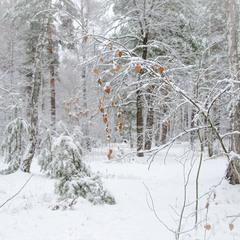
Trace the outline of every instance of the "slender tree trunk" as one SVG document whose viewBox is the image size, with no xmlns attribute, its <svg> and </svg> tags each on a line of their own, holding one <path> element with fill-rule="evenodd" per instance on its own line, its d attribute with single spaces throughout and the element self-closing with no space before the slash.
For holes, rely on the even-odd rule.
<svg viewBox="0 0 240 240">
<path fill-rule="evenodd" d="M 144 156 L 143 152 L 141 152 L 139 151 L 143 150 L 143 110 L 142 95 L 141 97 L 142 92 L 139 87 L 136 94 L 137 94 L 136 109 L 137 107 L 137 155 L 138 157 L 142 157 Z M 139 74 L 139 82 L 141 78 L 140 77 L 141 75 Z"/>
<path fill-rule="evenodd" d="M 136 103 L 137 111 L 137 155 L 138 157 L 142 157 L 145 155 L 141 152 L 139 151 L 143 150 L 143 131 L 144 127 L 143 114 L 143 103 L 142 98 L 141 83 L 139 83 L 139 88 L 138 87 L 137 94 L 137 99 Z M 147 58 L 147 47 L 143 47 L 142 58 L 142 59 L 146 60 Z M 143 45 L 146 45 L 148 40 L 148 34 L 146 34 L 143 39 Z M 138 81 L 140 82 L 141 80 L 141 76 L 145 73 L 143 72 L 145 71 L 141 70 L 138 76 Z"/>
<path fill-rule="evenodd" d="M 34 156 L 37 144 L 38 128 L 38 120 L 39 122 L 38 114 L 39 92 L 40 92 L 41 76 L 40 70 L 42 56 L 42 52 L 44 44 L 44 38 L 45 32 L 44 27 L 44 23 L 43 23 L 41 36 L 40 34 L 39 38 L 38 45 L 37 44 L 35 59 L 35 67 L 33 77 L 33 83 L 31 97 L 31 126 L 30 139 L 30 143 L 24 155 L 21 166 L 21 170 L 25 172 L 30 172 L 31 163 Z"/>
<path fill-rule="evenodd" d="M 158 146 L 156 147 L 160 146 L 160 140 L 161 128 L 160 130 L 161 126 L 161 125 L 158 120 L 154 120 L 157 121 L 158 121 L 156 125 L 155 123 L 155 130 L 156 128 L 155 133 L 155 146 Z"/>
<path fill-rule="evenodd" d="M 162 145 L 166 144 L 167 135 L 168 129 L 167 125 L 164 123 L 162 123 L 162 130 L 161 139 L 161 143 Z M 164 117 L 167 112 L 167 107 L 164 103 L 163 108 L 163 115 Z"/>
<path fill-rule="evenodd" d="M 85 116 L 83 127 L 84 140 L 84 144 L 85 148 L 89 151 L 91 151 L 91 143 L 89 135 L 88 112 L 87 114 L 88 108 L 87 89 L 87 66 L 85 65 L 84 64 L 81 68 L 81 76 L 83 83 L 82 87 L 83 99 L 83 107 L 85 111 L 86 111 Z M 89 6 L 89 2 L 87 1 L 81 1 L 81 11 L 80 9 L 81 15 L 81 20 L 82 32 L 86 35 L 87 35 L 88 29 L 88 22 Z M 86 52 L 87 48 L 87 40 L 83 39 L 82 44 L 82 58 L 83 62 L 86 62 L 87 60 L 87 56 Z M 84 10 L 85 8 L 85 12 Z"/>
<path fill-rule="evenodd" d="M 147 117 L 146 122 L 145 142 L 145 150 L 150 150 L 152 146 L 153 133 L 154 117 L 153 100 L 152 94 L 153 90 L 153 86 L 150 86 L 147 91 L 148 93 L 147 99 L 148 105 Z"/>
<path fill-rule="evenodd" d="M 166 123 L 163 123 L 162 126 L 162 131 L 161 142 L 162 144 L 166 144 L 167 135 L 168 129 L 168 127 Z M 169 100 L 167 96 L 168 96 L 168 89 L 166 85 L 165 88 L 163 90 L 164 98 L 164 102 L 168 102 Z M 165 104 L 163 104 L 163 116 L 164 118 L 167 112 L 167 105 Z"/>
<path fill-rule="evenodd" d="M 227 17 L 228 29 L 228 51 L 229 67 L 229 71 L 231 78 L 239 80 L 238 73 L 239 69 L 238 46 L 238 39 L 239 7 L 235 0 L 226 0 Z M 239 179 L 237 175 L 236 170 L 240 173 L 239 163 L 240 159 L 234 158 L 229 164 L 227 171 L 227 176 L 226 176 L 229 180 L 231 184 L 240 184 Z M 231 131 L 240 131 L 240 102 L 239 101 L 232 106 L 233 110 L 232 109 L 231 123 Z M 240 134 L 234 134 L 231 138 L 231 150 L 240 155 Z M 239 84 L 235 84 L 235 91 L 239 93 L 240 86 Z"/>
<path fill-rule="evenodd" d="M 196 112 L 194 108 L 192 108 L 191 115 L 191 128 L 194 128 L 195 125 L 194 120 L 195 114 Z M 190 134 L 190 144 L 193 146 L 196 135 L 196 132 L 195 131 L 191 131 Z"/>
<path fill-rule="evenodd" d="M 50 84 L 51 98 L 50 102 L 51 110 L 51 125 L 53 129 L 55 128 L 56 120 L 56 110 L 55 87 L 55 76 L 53 54 L 53 46 L 52 31 L 51 26 L 50 19 L 48 19 L 48 23 L 47 27 L 48 31 L 48 50 L 50 62 L 49 63 L 50 77 L 51 75 Z"/>
</svg>

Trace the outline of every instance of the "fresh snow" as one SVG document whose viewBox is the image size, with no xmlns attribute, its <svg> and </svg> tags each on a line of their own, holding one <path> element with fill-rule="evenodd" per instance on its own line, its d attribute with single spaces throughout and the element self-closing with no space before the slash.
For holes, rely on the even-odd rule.
<svg viewBox="0 0 240 240">
<path fill-rule="evenodd" d="M 188 173 L 191 168 L 191 162 L 195 161 L 187 186 L 187 206 L 184 212 L 184 217 L 182 221 L 183 232 L 194 227 L 194 213 L 195 183 L 196 173 L 199 161 L 199 154 L 198 149 L 194 152 L 189 151 L 188 143 L 179 143 L 172 146 L 165 160 L 167 150 L 158 153 L 149 169 L 148 154 L 143 158 L 138 158 L 133 154 L 127 154 L 130 150 L 126 144 L 112 145 L 114 159 L 107 160 L 108 148 L 96 149 L 84 157 L 84 161 L 90 166 L 93 172 L 99 172 L 106 188 L 113 194 L 117 203 L 113 205 L 94 205 L 82 198 L 77 199 L 77 203 L 70 207 L 71 199 L 59 203 L 59 197 L 54 192 L 55 180 L 47 178 L 44 174 L 40 173 L 36 158 L 33 163 L 30 175 L 19 171 L 10 175 L 0 175 L 0 205 L 19 191 L 32 174 L 33 176 L 25 187 L 17 196 L 0 208 L 0 240 L 7 240 L 118 240 L 157 240 L 161 239 L 168 240 L 175 239 L 174 234 L 166 228 L 164 224 L 168 226 L 170 230 L 176 231 L 179 223 L 179 215 L 182 209 L 184 185 L 184 175 L 186 181 Z M 190 240 L 201 240 L 206 239 L 223 240 L 240 239 L 240 219 L 238 218 L 233 222 L 234 228 L 230 232 L 229 225 L 236 215 L 240 213 L 240 185 L 233 186 L 228 184 L 224 177 L 227 161 L 223 156 L 211 160 L 204 156 L 204 160 L 200 174 L 199 185 L 199 206 L 200 210 L 198 218 L 201 222 L 196 229 L 182 234 L 179 239 Z M 153 202 L 158 220 L 152 209 L 151 198 Z M 205 230 L 205 225 L 211 225 L 211 230 Z M 1 160 L 0 169 L 6 167 Z M 209 208 L 205 207 L 209 198 Z M 123 160 L 117 160 L 124 156 Z M 183 155 L 184 151 L 188 154 Z"/>
</svg>

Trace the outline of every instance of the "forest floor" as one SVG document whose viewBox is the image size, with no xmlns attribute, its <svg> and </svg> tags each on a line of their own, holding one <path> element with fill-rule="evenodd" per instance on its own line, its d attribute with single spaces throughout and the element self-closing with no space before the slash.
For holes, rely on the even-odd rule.
<svg viewBox="0 0 240 240">
<path fill-rule="evenodd" d="M 31 174 L 23 173 L 19 171 L 11 175 L 0 175 L 0 205 L 19 191 L 32 174 L 32 177 L 22 191 L 10 201 L 0 208 L 0 240 L 7 240 L 146 240 L 175 240 L 174 233 L 178 231 L 180 215 L 184 209 L 183 214 L 180 239 L 189 240 L 201 240 L 205 239 L 224 240 L 240 240 L 240 218 L 232 217 L 240 214 L 240 185 L 231 186 L 224 178 L 227 160 L 222 156 L 209 160 L 204 154 L 204 160 L 201 169 L 199 181 L 199 187 L 198 226 L 194 228 L 195 220 L 195 198 L 196 178 L 199 161 L 199 151 L 189 151 L 189 145 L 185 143 L 178 143 L 171 148 L 166 158 L 166 150 L 157 154 L 149 170 L 149 154 L 142 158 L 137 158 L 134 154 L 130 154 L 121 160 L 107 160 L 108 148 L 95 149 L 84 157 L 84 161 L 90 166 L 93 172 L 100 172 L 104 185 L 116 199 L 116 205 L 94 205 L 80 197 L 72 207 L 67 204 L 57 202 L 59 198 L 54 192 L 54 179 L 47 178 L 40 170 L 36 158 L 32 165 Z M 126 144 L 112 145 L 116 159 L 127 154 L 130 150 Z M 183 210 L 184 194 L 184 185 L 186 185 L 186 203 Z M 6 167 L 1 161 L 0 169 Z M 56 206 L 60 206 L 58 210 L 53 210 Z"/>
</svg>

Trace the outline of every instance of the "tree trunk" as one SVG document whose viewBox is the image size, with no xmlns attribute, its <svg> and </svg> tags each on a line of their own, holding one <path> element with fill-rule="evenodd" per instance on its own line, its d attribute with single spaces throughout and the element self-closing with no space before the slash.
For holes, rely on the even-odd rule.
<svg viewBox="0 0 240 240">
<path fill-rule="evenodd" d="M 195 125 L 194 120 L 195 115 L 196 111 L 193 107 L 192 109 L 191 116 L 191 128 L 194 128 Z M 196 135 L 196 132 L 195 131 L 191 131 L 190 134 L 190 142 L 191 146 L 193 146 Z"/>
<path fill-rule="evenodd" d="M 45 32 L 44 28 L 44 24 L 43 22 L 42 31 L 42 32 L 39 38 L 38 44 L 36 50 L 35 65 L 33 77 L 33 82 L 31 98 L 31 126 L 30 139 L 30 143 L 24 155 L 21 166 L 21 170 L 24 172 L 30 172 L 31 163 L 34 156 L 37 144 L 38 128 L 38 108 L 39 96 L 41 80 L 40 68 L 41 64 L 43 45 L 44 47 L 44 36 Z"/>
<path fill-rule="evenodd" d="M 237 75 L 239 70 L 238 47 L 238 31 L 239 15 L 239 11 L 238 6 L 235 0 L 227 0 L 226 3 L 227 14 L 228 34 L 228 52 L 229 68 L 230 78 L 239 80 Z M 233 158 L 229 164 L 227 171 L 227 178 L 231 184 L 239 184 L 239 177 L 240 173 L 239 164 L 240 159 Z M 231 120 L 231 131 L 240 131 L 240 103 L 239 101 L 233 105 Z M 234 134 L 231 138 L 231 150 L 240 155 L 240 134 Z M 235 91 L 238 92 L 240 87 L 238 83 L 235 86 Z"/>
<path fill-rule="evenodd" d="M 162 145 L 166 144 L 167 134 L 168 128 L 166 124 L 164 123 L 162 123 L 162 130 L 161 139 L 161 143 Z M 167 111 L 167 107 L 164 103 L 163 110 L 163 115 L 164 117 Z"/>
<path fill-rule="evenodd" d="M 142 95 L 142 91 L 140 90 L 141 86 L 141 83 L 139 83 L 139 87 L 137 91 L 137 131 L 137 155 L 138 157 L 142 157 L 144 156 L 143 152 L 139 152 L 139 151 L 143 150 L 143 130 L 144 126 L 143 115 L 143 108 Z M 143 47 L 142 58 L 144 60 L 148 59 L 147 58 L 147 47 Z M 144 46 L 147 45 L 148 37 L 148 35 L 147 32 L 143 38 L 143 44 Z M 141 76 L 145 73 L 143 72 L 145 71 L 141 70 L 138 76 L 138 81 L 140 82 L 141 80 Z M 144 33 L 143 29 L 142 28 L 142 33 Z"/>
<path fill-rule="evenodd" d="M 136 103 L 137 113 L 137 155 L 138 157 L 142 157 L 144 156 L 143 152 L 139 152 L 142 150 L 143 150 L 143 111 L 142 98 L 141 94 L 142 92 L 139 88 L 137 91 L 137 99 Z M 139 73 L 139 82 L 141 78 Z"/>
<path fill-rule="evenodd" d="M 56 112 L 55 87 L 55 76 L 53 54 L 53 46 L 52 33 L 50 19 L 48 19 L 48 23 L 47 27 L 48 31 L 48 50 L 50 62 L 49 63 L 50 77 L 51 75 L 50 84 L 51 98 L 50 103 L 51 109 L 50 107 L 51 117 L 51 125 L 53 129 L 55 128 L 56 120 Z"/>
<path fill-rule="evenodd" d="M 152 94 L 153 90 L 153 86 L 150 86 L 148 89 L 148 94 L 147 98 L 148 106 L 147 116 L 146 123 L 145 142 L 145 150 L 150 150 L 152 146 L 153 133 L 154 117 L 153 100 Z"/>
</svg>

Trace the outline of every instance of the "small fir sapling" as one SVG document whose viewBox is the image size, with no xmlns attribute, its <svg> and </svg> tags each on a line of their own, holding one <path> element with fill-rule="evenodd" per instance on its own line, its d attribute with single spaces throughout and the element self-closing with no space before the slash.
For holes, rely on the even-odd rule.
<svg viewBox="0 0 240 240">
<path fill-rule="evenodd" d="M 110 204 L 115 204 L 115 200 L 108 191 L 104 189 L 102 182 L 99 176 L 91 172 L 90 168 L 82 161 L 81 156 L 82 155 L 81 144 L 78 138 L 79 134 L 79 129 L 76 129 L 72 135 L 70 134 L 62 123 L 60 123 L 61 129 L 64 131 L 57 136 L 51 136 L 48 134 L 41 144 L 42 145 L 41 150 L 42 148 L 39 158 L 39 162 L 41 166 L 41 170 L 47 173 L 50 177 L 58 179 L 55 185 L 55 192 L 62 196 L 64 198 L 70 198 L 75 199 L 79 197 L 83 197 L 94 204 L 101 204 L 105 203 Z"/>
<path fill-rule="evenodd" d="M 30 126 L 27 121 L 26 121 L 20 117 L 18 117 L 12 121 L 6 126 L 5 135 L 6 136 L 3 141 L 1 145 L 1 148 L 4 152 L 4 156 L 5 162 L 9 165 L 7 169 L 1 171 L 1 174 L 9 174 L 14 172 L 18 170 L 21 164 L 22 158 L 27 147 L 27 139 L 29 139 Z"/>
</svg>

